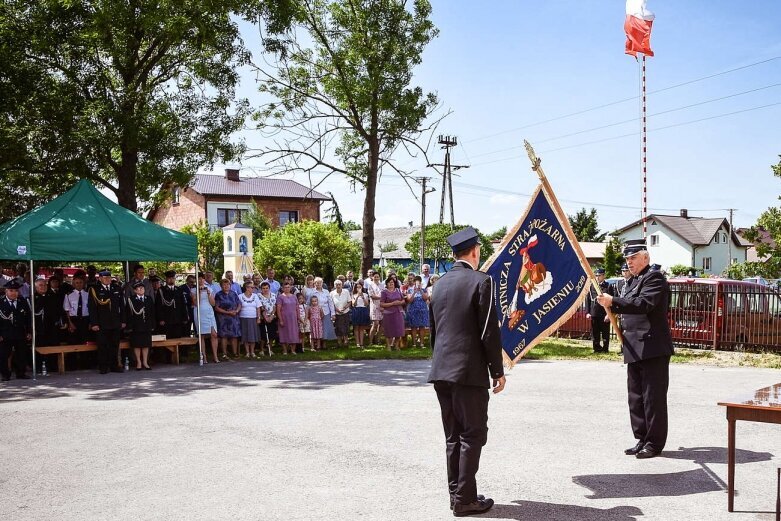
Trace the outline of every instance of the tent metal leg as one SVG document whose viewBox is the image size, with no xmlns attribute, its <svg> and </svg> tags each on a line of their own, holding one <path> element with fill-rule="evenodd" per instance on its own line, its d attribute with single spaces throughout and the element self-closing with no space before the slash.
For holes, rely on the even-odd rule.
<svg viewBox="0 0 781 521">
<path fill-rule="evenodd" d="M 30 267 L 31 293 L 30 303 L 31 309 L 32 341 L 31 347 L 32 355 L 32 371 L 33 381 L 37 381 L 36 364 L 36 340 L 35 317 L 35 286 L 34 263 L 32 259 L 30 259 Z"/>
</svg>

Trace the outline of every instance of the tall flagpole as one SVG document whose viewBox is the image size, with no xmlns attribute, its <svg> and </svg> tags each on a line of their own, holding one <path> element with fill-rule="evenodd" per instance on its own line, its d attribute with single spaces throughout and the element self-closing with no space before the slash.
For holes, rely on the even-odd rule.
<svg viewBox="0 0 781 521">
<path fill-rule="evenodd" d="M 646 239 L 647 233 L 647 114 L 646 91 L 646 55 L 642 53 L 642 62 L 640 63 L 641 75 L 641 91 L 640 95 L 641 103 L 641 160 L 642 182 L 642 204 L 641 208 L 642 232 L 642 237 Z"/>
</svg>

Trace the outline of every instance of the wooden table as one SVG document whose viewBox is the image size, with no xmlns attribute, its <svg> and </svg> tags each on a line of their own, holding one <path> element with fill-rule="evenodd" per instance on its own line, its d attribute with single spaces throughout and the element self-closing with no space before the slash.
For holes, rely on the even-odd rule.
<svg viewBox="0 0 781 521">
<path fill-rule="evenodd" d="M 719 402 L 718 405 L 726 407 L 726 413 L 728 424 L 728 512 L 734 512 L 734 486 L 735 464 L 735 444 L 736 420 L 781 424 L 781 383 L 773 385 L 756 390 L 751 395 L 732 401 Z"/>
<path fill-rule="evenodd" d="M 97 351 L 97 344 L 83 344 L 81 345 L 62 345 L 56 346 L 36 347 L 36 352 L 41 355 L 58 354 L 58 365 L 59 374 L 65 374 L 65 353 Z M 180 361 L 179 356 L 179 347 L 187 345 L 198 345 L 198 339 L 190 337 L 183 337 L 157 341 L 153 341 L 152 348 L 163 348 L 169 350 L 172 354 L 173 363 L 178 365 Z M 123 339 L 120 343 L 120 349 L 130 349 L 129 342 Z"/>
</svg>

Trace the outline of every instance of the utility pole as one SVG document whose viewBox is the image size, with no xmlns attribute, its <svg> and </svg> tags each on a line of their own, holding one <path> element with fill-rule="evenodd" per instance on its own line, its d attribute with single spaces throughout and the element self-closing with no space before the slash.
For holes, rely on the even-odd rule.
<svg viewBox="0 0 781 521">
<path fill-rule="evenodd" d="M 443 164 L 429 164 L 428 167 L 443 167 L 442 177 L 443 176 L 439 223 L 444 225 L 444 219 L 446 199 L 449 197 L 450 209 L 450 220 L 451 230 L 455 225 L 453 205 L 452 180 L 452 171 L 470 167 L 467 165 L 452 165 L 450 158 L 450 148 L 457 146 L 457 136 L 450 136 L 438 135 L 438 142 L 445 151 L 445 158 Z"/>
<path fill-rule="evenodd" d="M 733 217 L 734 209 L 730 208 L 729 211 L 729 226 L 728 249 L 728 256 L 729 254 L 727 268 L 731 267 L 732 263 L 732 245 L 733 223 Z"/>
<path fill-rule="evenodd" d="M 425 224 L 426 208 L 426 197 L 427 193 L 435 192 L 435 188 L 427 188 L 427 182 L 432 179 L 429 177 L 417 177 L 413 179 L 421 185 L 422 190 L 421 195 L 421 220 L 420 243 L 420 271 L 422 271 L 422 266 L 425 262 L 425 230 L 426 222 Z"/>
</svg>

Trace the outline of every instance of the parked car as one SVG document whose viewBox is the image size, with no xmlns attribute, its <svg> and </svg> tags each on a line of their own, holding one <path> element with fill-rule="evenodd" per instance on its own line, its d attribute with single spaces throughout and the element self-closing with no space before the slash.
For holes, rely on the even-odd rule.
<svg viewBox="0 0 781 521">
<path fill-rule="evenodd" d="M 753 282 L 714 278 L 681 278 L 669 279 L 671 294 L 669 318 L 673 338 L 676 344 L 709 347 L 716 349 L 741 349 L 749 348 L 781 351 L 781 295 L 768 286 Z"/>
</svg>

